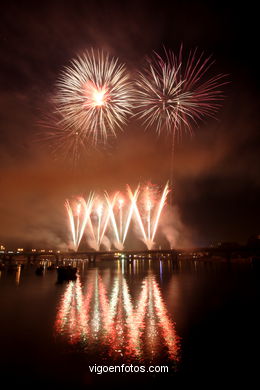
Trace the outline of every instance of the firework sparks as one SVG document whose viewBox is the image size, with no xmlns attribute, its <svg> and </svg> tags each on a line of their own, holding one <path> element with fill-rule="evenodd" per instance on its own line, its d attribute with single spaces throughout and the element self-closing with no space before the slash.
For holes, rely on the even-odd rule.
<svg viewBox="0 0 260 390">
<path fill-rule="evenodd" d="M 57 84 L 57 94 L 54 99 L 54 103 L 56 108 L 56 113 L 60 116 L 58 126 L 64 129 L 64 136 L 70 139 L 80 139 L 80 142 L 89 142 L 95 145 L 100 142 L 105 144 L 109 135 L 116 136 L 116 129 L 122 129 L 122 125 L 126 124 L 127 116 L 131 113 L 132 105 L 132 85 L 129 79 L 125 66 L 119 63 L 117 59 L 105 54 L 101 51 L 94 51 L 93 49 L 72 60 L 69 66 L 65 68 Z"/>
<path fill-rule="evenodd" d="M 104 239 L 106 234 L 110 234 L 110 237 L 113 241 L 116 248 L 123 251 L 125 242 L 132 219 L 136 222 L 141 232 L 142 239 L 148 249 L 152 249 L 155 243 L 155 237 L 163 208 L 166 203 L 169 187 L 167 182 L 161 195 L 154 190 L 152 186 L 148 186 L 140 190 L 140 184 L 133 193 L 129 185 L 127 188 L 127 195 L 123 197 L 121 193 L 117 191 L 111 198 L 106 191 L 102 200 L 100 196 L 95 198 L 93 193 L 90 194 L 87 203 L 82 197 L 78 198 L 76 203 L 72 204 L 67 200 L 65 204 L 69 220 L 69 224 L 74 250 L 77 251 L 83 236 L 85 232 L 87 238 L 87 242 L 96 250 L 100 250 L 101 244 L 105 245 Z"/>
<path fill-rule="evenodd" d="M 105 195 L 109 212 L 110 219 L 112 227 L 116 240 L 115 244 L 118 250 L 123 250 L 125 241 L 128 231 L 132 216 L 133 215 L 134 203 L 132 202 L 127 206 L 128 210 L 124 216 L 123 211 L 125 201 L 122 197 L 118 191 L 114 196 L 112 202 L 111 202 L 109 197 L 107 193 Z M 116 203 L 118 206 L 118 216 L 116 219 L 115 207 Z M 132 195 L 134 199 L 136 199 L 138 191 L 135 191 L 134 195 Z"/>
<path fill-rule="evenodd" d="M 165 206 L 168 193 L 170 192 L 168 183 L 167 183 L 163 191 L 161 198 L 159 202 L 158 208 L 156 212 L 154 221 L 153 222 L 153 228 L 151 238 L 152 242 L 154 242 L 155 235 L 157 231 L 159 221 L 162 211 L 163 207 Z"/>
<path fill-rule="evenodd" d="M 138 73 L 136 99 L 137 116 L 144 120 L 146 127 L 156 126 L 156 130 L 159 134 L 164 130 L 174 136 L 183 129 L 185 129 L 192 133 L 192 124 L 197 124 L 198 120 L 208 116 L 214 117 L 215 112 L 219 109 L 218 101 L 222 99 L 223 95 L 219 88 L 224 84 L 223 79 L 224 75 L 220 74 L 210 78 L 205 81 L 204 76 L 213 63 L 210 57 L 204 58 L 203 53 L 197 57 L 197 50 L 191 51 L 185 64 L 182 57 L 182 46 L 178 57 L 173 52 L 165 50 L 165 60 L 155 52 L 155 58 L 147 60 L 147 65 L 143 71 Z"/>
<path fill-rule="evenodd" d="M 137 188 L 137 195 L 134 197 L 130 188 L 128 188 L 130 198 L 134 209 L 137 222 L 142 234 L 142 238 L 146 245 L 149 250 L 153 248 L 154 244 L 154 239 L 158 228 L 158 224 L 160 219 L 163 208 L 166 203 L 167 196 L 169 192 L 169 184 L 167 183 L 164 189 L 158 204 L 155 208 L 156 199 L 152 193 L 153 191 L 146 185 L 143 198 L 144 204 L 143 208 L 138 208 L 137 201 L 139 190 Z M 151 212 L 154 207 L 154 213 Z M 142 213 L 142 209 L 145 211 Z"/>
<path fill-rule="evenodd" d="M 92 218 L 93 219 L 89 218 L 87 227 L 89 228 L 91 240 L 87 239 L 87 241 L 95 250 L 99 250 L 102 243 L 104 244 L 104 240 L 105 236 L 111 216 L 111 209 L 113 209 L 116 199 L 115 195 L 112 201 L 109 205 L 107 199 L 109 198 L 107 193 L 105 193 L 105 199 L 109 207 L 105 207 L 107 204 L 99 199 L 96 200 L 97 207 L 91 211 L 93 215 Z M 88 238 L 89 234 L 88 229 L 86 232 Z"/>
<path fill-rule="evenodd" d="M 68 200 L 65 201 L 65 205 L 67 212 L 69 220 L 69 225 L 73 243 L 74 250 L 77 251 L 85 230 L 88 219 L 89 219 L 93 201 L 95 195 L 91 193 L 86 203 L 85 198 L 79 197 L 76 203 L 73 207 Z"/>
</svg>

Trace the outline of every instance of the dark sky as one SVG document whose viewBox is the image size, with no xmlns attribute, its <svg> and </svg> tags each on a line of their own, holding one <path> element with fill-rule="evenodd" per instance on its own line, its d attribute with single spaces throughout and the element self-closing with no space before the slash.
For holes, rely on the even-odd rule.
<svg viewBox="0 0 260 390">
<path fill-rule="evenodd" d="M 86 194 L 91 190 L 109 190 L 124 189 L 126 183 L 132 185 L 149 180 L 162 186 L 169 177 L 170 150 L 168 137 L 157 137 L 153 131 L 145 131 L 139 122 L 132 120 L 121 135 L 104 151 L 92 151 L 83 156 L 76 169 L 58 155 L 54 158 L 47 141 L 43 141 L 46 129 L 39 124 L 49 108 L 48 103 L 61 70 L 75 55 L 91 47 L 103 49 L 120 58 L 132 70 L 141 66 L 146 55 L 151 54 L 153 50 L 161 52 L 163 45 L 177 51 L 182 42 L 186 51 L 196 47 L 215 58 L 215 63 L 209 72 L 228 74 L 229 84 L 223 88 L 226 96 L 216 120 L 207 120 L 194 130 L 194 137 L 185 136 L 176 147 L 174 167 L 174 204 L 172 222 L 176 237 L 176 246 L 201 245 L 219 241 L 233 241 L 246 242 L 250 235 L 260 232 L 259 198 L 260 190 L 259 159 L 260 155 L 258 61 L 259 50 L 257 12 L 253 2 L 227 2 L 213 1 L 199 2 L 175 1 L 167 2 L 135 1 L 85 1 L 64 2 L 47 1 L 39 2 L 18 2 L 10 1 L 1 6 L 0 29 L 0 242 L 9 245 L 63 245 L 68 236 L 64 206 L 65 198 L 80 194 Z"/>
</svg>

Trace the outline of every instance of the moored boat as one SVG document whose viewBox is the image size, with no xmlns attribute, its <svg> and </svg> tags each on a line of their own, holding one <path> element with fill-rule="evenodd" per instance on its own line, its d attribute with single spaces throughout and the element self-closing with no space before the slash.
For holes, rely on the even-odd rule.
<svg viewBox="0 0 260 390">
<path fill-rule="evenodd" d="M 57 268 L 58 280 L 60 282 L 64 281 L 75 280 L 77 277 L 77 267 L 74 267 L 69 265 L 67 266 L 60 266 Z"/>
</svg>

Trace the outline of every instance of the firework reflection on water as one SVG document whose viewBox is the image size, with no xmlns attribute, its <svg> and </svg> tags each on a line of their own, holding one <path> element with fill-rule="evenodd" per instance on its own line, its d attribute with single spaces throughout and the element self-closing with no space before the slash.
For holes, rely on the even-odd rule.
<svg viewBox="0 0 260 390">
<path fill-rule="evenodd" d="M 85 283 L 80 281 L 80 276 L 76 281 L 72 281 L 68 284 L 59 304 L 55 324 L 55 333 L 68 343 L 88 352 L 96 348 L 100 349 L 110 358 L 142 361 L 146 360 L 153 361 L 159 358 L 162 353 L 171 361 L 179 361 L 179 339 L 176 333 L 175 325 L 168 312 L 159 286 L 153 271 L 149 271 L 140 284 L 138 296 L 132 297 L 127 281 L 124 276 L 122 266 L 119 261 L 117 271 L 107 286 L 106 279 L 98 269 L 89 270 Z"/>
</svg>

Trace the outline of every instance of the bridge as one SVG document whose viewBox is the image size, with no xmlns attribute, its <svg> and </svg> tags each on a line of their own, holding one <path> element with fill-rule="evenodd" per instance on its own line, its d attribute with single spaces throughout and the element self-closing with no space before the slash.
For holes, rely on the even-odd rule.
<svg viewBox="0 0 260 390">
<path fill-rule="evenodd" d="M 176 259 L 179 253 L 175 250 L 127 250 L 125 251 L 113 250 L 110 251 L 98 251 L 62 252 L 44 252 L 40 251 L 34 252 L 25 251 L 21 252 L 5 253 L 0 253 L 0 259 L 7 261 L 18 260 L 25 258 L 29 261 L 35 261 L 48 258 L 51 260 L 61 261 L 65 259 L 89 259 L 93 260 L 100 259 L 112 259 L 110 260 L 121 258 L 131 259 L 137 257 L 153 258 L 153 259 L 157 258 L 168 257 Z"/>
<path fill-rule="evenodd" d="M 0 260 L 7 261 L 12 261 L 26 259 L 32 262 L 43 259 L 48 259 L 57 261 L 61 261 L 65 259 L 89 259 L 93 261 L 97 259 L 105 259 L 112 260 L 120 258 L 131 259 L 137 258 L 158 259 L 166 258 L 175 260 L 179 259 L 204 260 L 214 261 L 221 258 L 228 261 L 234 258 L 246 258 L 252 256 L 260 256 L 260 249 L 251 249 L 245 246 L 241 246 L 240 248 L 235 248 L 229 247 L 225 248 L 221 247 L 203 248 L 195 248 L 187 250 L 168 249 L 158 250 L 160 249 L 148 250 L 129 250 L 121 251 L 117 250 L 105 251 L 92 251 L 94 250 L 75 252 L 70 251 L 64 252 L 53 252 L 48 251 L 44 252 L 40 251 L 34 252 L 29 251 L 8 253 L 0 253 Z"/>
</svg>

